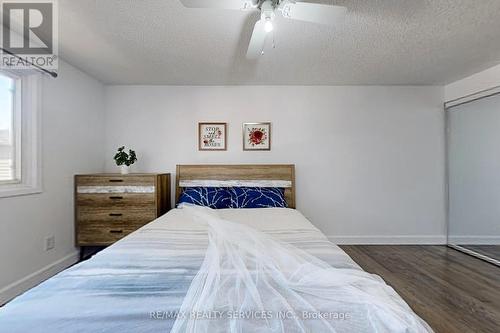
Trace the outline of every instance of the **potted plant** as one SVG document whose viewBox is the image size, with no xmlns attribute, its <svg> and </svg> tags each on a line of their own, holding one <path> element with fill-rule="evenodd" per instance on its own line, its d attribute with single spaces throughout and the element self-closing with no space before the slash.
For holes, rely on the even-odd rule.
<svg viewBox="0 0 500 333">
<path fill-rule="evenodd" d="M 123 147 L 118 148 L 118 150 L 114 157 L 117 166 L 120 166 L 121 170 L 121 174 L 128 174 L 129 172 L 130 166 L 136 162 L 137 161 L 136 152 L 130 149 L 129 148 L 128 152 L 129 153 L 125 152 L 125 146 L 121 146 Z"/>
</svg>

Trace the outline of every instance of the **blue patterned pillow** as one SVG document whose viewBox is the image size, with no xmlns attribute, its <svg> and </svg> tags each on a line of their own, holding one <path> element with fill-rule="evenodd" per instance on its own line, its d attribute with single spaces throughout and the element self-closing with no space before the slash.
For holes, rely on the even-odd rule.
<svg viewBox="0 0 500 333">
<path fill-rule="evenodd" d="M 217 187 L 186 187 L 183 191 L 179 198 L 178 204 L 184 203 L 188 203 L 196 205 L 209 207 L 214 209 L 231 208 L 231 198 L 227 188 Z"/>
<path fill-rule="evenodd" d="M 287 204 L 284 195 L 284 188 L 244 187 L 235 187 L 227 189 L 231 195 L 231 208 L 262 208 L 277 207 L 286 208 Z"/>
</svg>

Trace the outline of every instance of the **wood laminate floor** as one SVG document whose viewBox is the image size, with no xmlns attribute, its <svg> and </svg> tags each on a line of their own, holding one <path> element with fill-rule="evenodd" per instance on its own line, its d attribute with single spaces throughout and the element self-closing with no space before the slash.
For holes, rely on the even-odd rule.
<svg viewBox="0 0 500 333">
<path fill-rule="evenodd" d="M 400 294 L 416 313 L 429 323 L 436 332 L 443 333 L 491 332 L 496 333 L 500 332 L 500 268 L 481 260 L 444 246 L 387 246 L 341 246 L 364 270 L 379 275 Z"/>
</svg>

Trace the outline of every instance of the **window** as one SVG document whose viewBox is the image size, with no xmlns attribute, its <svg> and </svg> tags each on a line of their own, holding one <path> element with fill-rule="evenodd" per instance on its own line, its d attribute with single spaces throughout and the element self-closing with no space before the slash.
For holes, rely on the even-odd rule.
<svg viewBox="0 0 500 333">
<path fill-rule="evenodd" d="M 19 79 L 4 74 L 0 74 L 0 184 L 13 183 L 17 183 L 21 182 L 20 157 L 20 152 L 19 137 L 21 133 L 20 118 L 21 115 L 20 110 L 19 99 L 15 96 L 20 93 L 20 88 Z"/>
<path fill-rule="evenodd" d="M 0 197 L 27 194 L 40 192 L 39 143 L 39 130 L 38 111 L 40 102 L 39 85 L 40 74 L 29 73 L 18 75 L 0 70 Z"/>
</svg>

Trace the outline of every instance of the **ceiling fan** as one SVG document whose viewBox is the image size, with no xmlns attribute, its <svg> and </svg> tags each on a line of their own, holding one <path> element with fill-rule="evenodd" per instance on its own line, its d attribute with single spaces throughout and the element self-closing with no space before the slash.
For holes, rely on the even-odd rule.
<svg viewBox="0 0 500 333">
<path fill-rule="evenodd" d="M 347 11 L 346 7 L 340 6 L 300 2 L 292 0 L 180 0 L 183 5 L 188 8 L 207 8 L 237 10 L 260 10 L 261 14 L 261 18 L 255 24 L 246 55 L 247 59 L 254 59 L 263 54 L 263 50 L 267 35 L 274 30 L 274 19 L 277 13 L 281 14 L 284 18 L 328 25 L 334 25 L 344 18 Z"/>
</svg>

